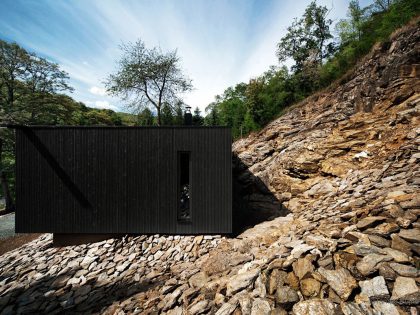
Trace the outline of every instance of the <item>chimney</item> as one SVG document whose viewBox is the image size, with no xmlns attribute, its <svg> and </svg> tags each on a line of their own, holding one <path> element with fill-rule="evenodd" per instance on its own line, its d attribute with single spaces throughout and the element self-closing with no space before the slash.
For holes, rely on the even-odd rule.
<svg viewBox="0 0 420 315">
<path fill-rule="evenodd" d="M 190 106 L 186 106 L 186 109 L 184 115 L 184 125 L 192 125 L 192 119 L 191 108 Z"/>
</svg>

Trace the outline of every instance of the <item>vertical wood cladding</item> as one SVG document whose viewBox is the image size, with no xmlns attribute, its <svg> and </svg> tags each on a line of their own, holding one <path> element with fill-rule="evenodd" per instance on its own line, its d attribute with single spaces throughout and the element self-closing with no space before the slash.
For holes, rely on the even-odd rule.
<svg viewBox="0 0 420 315">
<path fill-rule="evenodd" d="M 232 224 L 231 130 L 224 127 L 16 127 L 16 207 L 16 233 L 40 232 L 74 233 L 230 233 Z M 178 152 L 190 152 L 190 200 L 191 222 L 178 221 L 179 190 L 178 165 Z"/>
</svg>

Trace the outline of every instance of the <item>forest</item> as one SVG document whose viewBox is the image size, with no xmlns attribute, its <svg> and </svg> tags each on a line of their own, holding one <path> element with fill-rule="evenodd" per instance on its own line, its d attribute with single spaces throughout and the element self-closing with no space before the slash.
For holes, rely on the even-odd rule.
<svg viewBox="0 0 420 315">
<path fill-rule="evenodd" d="M 286 35 L 279 39 L 276 53 L 279 63 L 272 66 L 260 76 L 228 88 L 208 105 L 204 114 L 197 106 L 193 111 L 193 125 L 217 126 L 231 126 L 233 138 L 237 139 L 262 128 L 269 122 L 282 114 L 286 108 L 340 79 L 379 41 L 387 41 L 390 34 L 419 13 L 419 0 L 377 0 L 370 6 L 361 9 L 358 0 L 350 0 L 346 19 L 334 23 L 329 17 L 330 9 L 313 1 L 308 5 L 302 17 L 297 17 L 287 29 Z M 107 77 L 106 86 L 109 94 L 117 96 L 135 106 L 126 106 L 127 113 L 120 113 L 107 109 L 90 108 L 68 95 L 73 89 L 69 84 L 69 75 L 57 64 L 26 50 L 16 43 L 11 43 L 0 39 L 0 124 L 51 125 L 105 125 L 109 126 L 128 125 L 150 126 L 155 125 L 182 125 L 186 104 L 176 94 L 192 90 L 191 81 L 182 74 L 177 66 L 180 61 L 175 51 L 164 54 L 157 48 L 147 50 L 141 41 L 123 47 L 124 57 L 120 60 L 121 70 Z M 5 197 L 9 210 L 13 210 L 14 180 L 14 132 L 3 127 L 0 131 L 0 175 L 2 179 L 1 195 Z M 133 68 L 132 57 L 142 56 L 142 66 Z"/>
</svg>

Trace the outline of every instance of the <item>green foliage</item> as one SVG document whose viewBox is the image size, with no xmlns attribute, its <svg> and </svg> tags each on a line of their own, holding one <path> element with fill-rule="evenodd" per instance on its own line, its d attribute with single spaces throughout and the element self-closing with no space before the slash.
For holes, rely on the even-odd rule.
<svg viewBox="0 0 420 315">
<path fill-rule="evenodd" d="M 360 40 L 362 35 L 362 28 L 363 24 L 366 20 L 366 14 L 367 8 L 361 9 L 358 0 L 351 0 L 348 9 L 347 15 L 347 19 L 340 20 L 336 25 L 336 30 L 339 35 L 342 46 L 343 45 Z"/>
<path fill-rule="evenodd" d="M 204 117 L 204 125 L 207 126 L 217 126 L 219 123 L 219 116 L 216 108 L 211 108 L 209 114 Z"/>
<path fill-rule="evenodd" d="M 201 115 L 201 112 L 197 106 L 192 117 L 192 124 L 195 126 L 202 126 L 204 123 L 204 119 Z"/>
<path fill-rule="evenodd" d="M 65 119 L 71 109 L 71 104 L 65 99 L 57 93 L 65 91 L 70 91 L 74 90 L 67 84 L 68 77 L 67 73 L 59 69 L 58 65 L 25 50 L 15 43 L 10 43 L 0 40 L 0 116 L 3 122 L 24 123 L 33 123 L 40 120 L 44 123 L 53 120 Z"/>
<path fill-rule="evenodd" d="M 205 121 L 207 125 L 215 125 L 230 126 L 232 129 L 233 137 L 240 137 L 240 132 L 247 110 L 245 102 L 246 98 L 246 90 L 247 86 L 245 83 L 241 83 L 233 87 L 228 88 L 221 96 L 216 96 L 215 102 L 211 103 L 205 110 L 211 114 Z"/>
<path fill-rule="evenodd" d="M 154 125 L 154 117 L 150 109 L 148 108 L 146 108 L 142 110 L 138 115 L 137 125 L 142 126 L 150 126 Z"/>
<path fill-rule="evenodd" d="M 278 46 L 277 55 L 280 62 L 284 62 L 288 58 L 292 58 L 295 62 L 293 69 L 298 72 L 302 71 L 306 68 L 315 67 L 322 64 L 324 59 L 330 57 L 334 50 L 334 44 L 329 42 L 333 37 L 330 31 L 330 27 L 332 23 L 332 19 L 327 19 L 328 11 L 327 7 L 317 5 L 316 1 L 312 1 L 306 9 L 303 16 L 299 20 L 295 19 L 291 26 L 287 28 L 287 34 L 279 41 Z"/>
<path fill-rule="evenodd" d="M 174 124 L 175 125 L 183 125 L 184 121 L 184 117 L 183 106 L 182 102 L 177 102 L 175 106 Z"/>
<path fill-rule="evenodd" d="M 161 115 L 161 124 L 165 126 L 169 126 L 174 124 L 174 116 L 171 108 L 168 103 L 164 103 L 162 108 Z"/>
</svg>

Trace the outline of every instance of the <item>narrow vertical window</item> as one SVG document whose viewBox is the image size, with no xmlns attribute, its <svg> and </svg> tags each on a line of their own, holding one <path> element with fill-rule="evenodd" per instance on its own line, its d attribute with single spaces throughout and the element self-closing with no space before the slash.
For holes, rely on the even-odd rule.
<svg viewBox="0 0 420 315">
<path fill-rule="evenodd" d="M 191 200 L 190 177 L 190 152 L 186 151 L 179 151 L 178 154 L 178 212 L 177 216 L 179 222 L 191 222 Z"/>
</svg>

